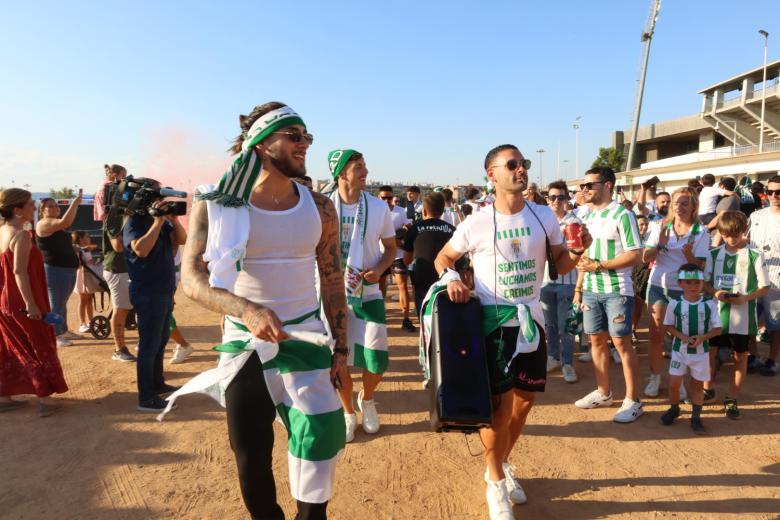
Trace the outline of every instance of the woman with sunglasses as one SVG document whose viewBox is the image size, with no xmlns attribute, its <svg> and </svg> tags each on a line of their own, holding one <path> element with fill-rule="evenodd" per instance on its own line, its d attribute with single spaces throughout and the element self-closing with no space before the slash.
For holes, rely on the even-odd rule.
<svg viewBox="0 0 780 520">
<path fill-rule="evenodd" d="M 58 347 L 68 346 L 72 345 L 72 339 L 80 339 L 80 336 L 69 331 L 67 317 L 67 302 L 76 284 L 77 271 L 80 264 L 78 257 L 71 243 L 71 237 L 66 231 L 73 223 L 82 200 L 82 189 L 62 216 L 57 202 L 51 198 L 45 198 L 40 201 L 39 218 L 35 228 L 37 245 L 43 255 L 50 304 L 53 312 L 63 317 L 63 322 L 55 326 Z"/>
<path fill-rule="evenodd" d="M 648 356 L 651 372 L 644 394 L 649 397 L 658 397 L 663 363 L 663 346 L 666 329 L 662 322 L 670 299 L 681 299 L 682 291 L 677 281 L 677 272 L 681 265 L 688 263 L 698 265 L 703 268 L 710 244 L 710 236 L 705 226 L 698 219 L 698 196 L 694 190 L 686 186 L 673 191 L 668 218 L 651 227 L 643 255 L 643 263 L 652 263 L 646 301 L 651 318 Z"/>
<path fill-rule="evenodd" d="M 32 222 L 36 207 L 29 191 L 16 188 L 0 191 L 0 272 L 0 287 L 4 287 L 0 295 L 0 360 L 0 412 L 8 411 L 26 406 L 26 402 L 12 399 L 16 395 L 33 394 L 39 397 L 39 417 L 47 417 L 60 408 L 48 397 L 55 393 L 65 393 L 68 389 L 57 354 L 52 327 L 42 319 L 50 312 L 42 256 L 32 240 L 28 227 Z"/>
<path fill-rule="evenodd" d="M 565 323 L 572 305 L 578 274 L 576 268 L 552 281 L 548 274 L 549 270 L 545 268 L 543 283 L 541 290 L 541 302 L 545 320 L 548 345 L 547 372 L 551 372 L 561 367 L 565 383 L 576 383 L 578 378 L 573 365 L 574 341 L 573 336 L 567 333 Z M 548 187 L 547 203 L 555 215 L 563 232 L 566 218 L 574 215 L 568 211 L 568 193 L 566 183 L 562 180 L 551 183 Z"/>
</svg>

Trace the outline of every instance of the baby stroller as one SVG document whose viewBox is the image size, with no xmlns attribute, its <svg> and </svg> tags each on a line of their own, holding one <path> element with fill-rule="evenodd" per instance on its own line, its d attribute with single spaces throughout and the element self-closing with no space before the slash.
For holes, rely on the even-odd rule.
<svg viewBox="0 0 780 520">
<path fill-rule="evenodd" d="M 107 283 L 103 277 L 82 260 L 80 261 L 84 269 L 84 275 L 85 285 L 89 288 L 92 293 L 93 301 L 93 306 L 97 314 L 90 320 L 90 332 L 93 337 L 97 339 L 105 339 L 111 334 L 111 320 L 114 309 L 110 307 L 110 291 Z M 133 310 L 129 310 L 124 326 L 128 330 L 135 330 L 137 326 L 135 314 Z M 100 305 L 97 304 L 97 295 L 100 294 Z M 103 315 L 107 310 L 108 315 Z M 105 297 L 109 294 L 108 298 Z"/>
</svg>

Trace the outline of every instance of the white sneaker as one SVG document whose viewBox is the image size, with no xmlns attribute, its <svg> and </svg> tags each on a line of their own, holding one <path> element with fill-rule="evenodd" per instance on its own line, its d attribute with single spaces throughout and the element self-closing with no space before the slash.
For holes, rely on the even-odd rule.
<svg viewBox="0 0 780 520">
<path fill-rule="evenodd" d="M 527 497 L 523 489 L 515 477 L 514 473 L 515 467 L 510 464 L 505 462 L 502 465 L 505 477 L 504 479 L 506 491 L 509 499 L 514 505 L 519 505 L 527 503 Z M 486 468 L 484 476 L 485 482 L 490 482 L 489 473 L 489 469 Z"/>
<path fill-rule="evenodd" d="M 85 333 L 90 332 L 91 328 L 89 324 L 85 323 L 80 325 L 79 330 L 80 333 Z"/>
<path fill-rule="evenodd" d="M 581 354 L 578 358 L 579 361 L 584 362 L 592 362 L 592 355 L 591 351 L 588 351 L 588 352 Z"/>
<path fill-rule="evenodd" d="M 574 368 L 572 364 L 563 364 L 562 367 L 563 378 L 565 382 L 570 383 L 575 383 L 578 381 L 578 377 Z"/>
<path fill-rule="evenodd" d="M 651 374 L 647 384 L 644 390 L 644 395 L 648 397 L 656 397 L 659 395 L 659 391 L 661 380 L 661 374 Z"/>
<path fill-rule="evenodd" d="M 171 364 L 177 364 L 181 363 L 189 357 L 190 357 L 194 350 L 192 346 L 184 346 L 177 344 L 174 350 L 173 355 L 169 362 Z"/>
<path fill-rule="evenodd" d="M 589 409 L 601 407 L 610 407 L 613 403 L 612 393 L 607 396 L 605 396 L 597 389 L 575 402 L 575 406 L 582 409 Z"/>
<path fill-rule="evenodd" d="M 625 398 L 621 407 L 616 413 L 613 418 L 613 421 L 619 423 L 629 423 L 634 421 L 644 413 L 642 402 L 634 401 L 628 398 Z"/>
<path fill-rule="evenodd" d="M 547 367 L 546 369 L 548 373 L 553 371 L 561 367 L 561 362 L 553 357 L 548 355 L 547 360 Z"/>
<path fill-rule="evenodd" d="M 486 500 L 488 507 L 490 520 L 514 520 L 515 518 L 512 509 L 512 505 L 508 497 L 506 489 L 505 479 L 498 481 L 487 481 Z"/>
<path fill-rule="evenodd" d="M 616 348 L 612 347 L 610 348 L 613 361 L 616 365 L 620 365 L 622 364 L 622 360 L 620 355 Z"/>
<path fill-rule="evenodd" d="M 56 337 L 56 346 L 59 347 L 63 347 L 72 346 L 73 342 L 65 337 L 64 335 L 61 335 Z"/>
<path fill-rule="evenodd" d="M 362 421 L 363 430 L 370 435 L 378 432 L 380 428 L 380 421 L 374 400 L 362 400 L 363 393 L 362 389 L 357 398 L 358 407 L 363 414 Z"/>
<path fill-rule="evenodd" d="M 344 414 L 344 418 L 346 427 L 346 443 L 351 442 L 354 438 L 357 427 L 357 415 L 354 413 L 350 414 Z"/>
</svg>

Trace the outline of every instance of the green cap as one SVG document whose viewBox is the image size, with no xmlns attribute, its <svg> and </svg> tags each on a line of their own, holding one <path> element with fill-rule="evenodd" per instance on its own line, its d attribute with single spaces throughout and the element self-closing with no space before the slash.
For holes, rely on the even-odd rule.
<svg viewBox="0 0 780 520">
<path fill-rule="evenodd" d="M 337 178 L 344 167 L 352 156 L 359 153 L 355 150 L 351 149 L 337 149 L 328 153 L 328 167 L 333 179 L 337 179 Z"/>
</svg>

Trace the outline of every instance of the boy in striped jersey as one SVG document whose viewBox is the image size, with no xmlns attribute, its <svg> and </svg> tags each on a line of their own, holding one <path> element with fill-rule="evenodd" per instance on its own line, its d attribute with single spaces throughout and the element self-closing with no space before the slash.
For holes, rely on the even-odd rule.
<svg viewBox="0 0 780 520">
<path fill-rule="evenodd" d="M 717 226 L 724 243 L 720 246 L 711 250 L 706 260 L 705 277 L 708 282 L 705 290 L 719 301 L 719 313 L 723 328 L 722 335 L 712 339 L 710 354 L 714 380 L 715 361 L 720 347 L 732 348 L 735 353 L 735 373 L 724 403 L 726 416 L 731 419 L 740 419 L 740 414 L 736 400 L 747 373 L 748 337 L 757 333 L 757 317 L 756 302 L 769 291 L 768 275 L 763 255 L 760 251 L 747 245 L 744 237 L 748 230 L 747 216 L 738 211 L 727 211 L 720 214 Z M 714 397 L 713 381 L 705 383 L 705 396 L 708 400 Z"/>
<path fill-rule="evenodd" d="M 680 390 L 684 376 L 690 370 L 692 380 L 690 385 L 692 406 L 691 427 L 696 434 L 706 434 L 700 417 L 703 404 L 703 383 L 711 379 L 709 356 L 709 340 L 721 334 L 721 324 L 715 301 L 702 298 L 704 274 L 700 267 L 695 264 L 689 263 L 682 265 L 677 275 L 678 283 L 682 290 L 682 296 L 679 300 L 671 299 L 667 307 L 663 323 L 674 338 L 670 365 L 669 398 L 671 406 L 661 418 L 662 424 L 669 426 L 680 414 L 679 402 L 680 398 Z"/>
<path fill-rule="evenodd" d="M 577 266 L 582 273 L 583 285 L 574 290 L 583 289 L 582 302 L 584 332 L 590 335 L 597 389 L 574 403 L 576 407 L 586 409 L 609 406 L 613 403 L 608 371 L 610 353 L 608 343 L 610 336 L 621 357 L 626 387 L 626 396 L 621 407 L 613 418 L 616 423 L 631 423 L 643 414 L 643 408 L 638 396 L 639 370 L 637 357 L 632 345 L 631 331 L 634 292 L 631 277 L 633 266 L 640 261 L 642 242 L 634 215 L 622 205 L 613 200 L 612 194 L 615 184 L 615 174 L 609 167 L 597 167 L 586 172 L 585 181 L 580 187 L 585 194 L 585 202 L 591 206 L 591 211 L 583 218 L 594 240 Z"/>
</svg>

